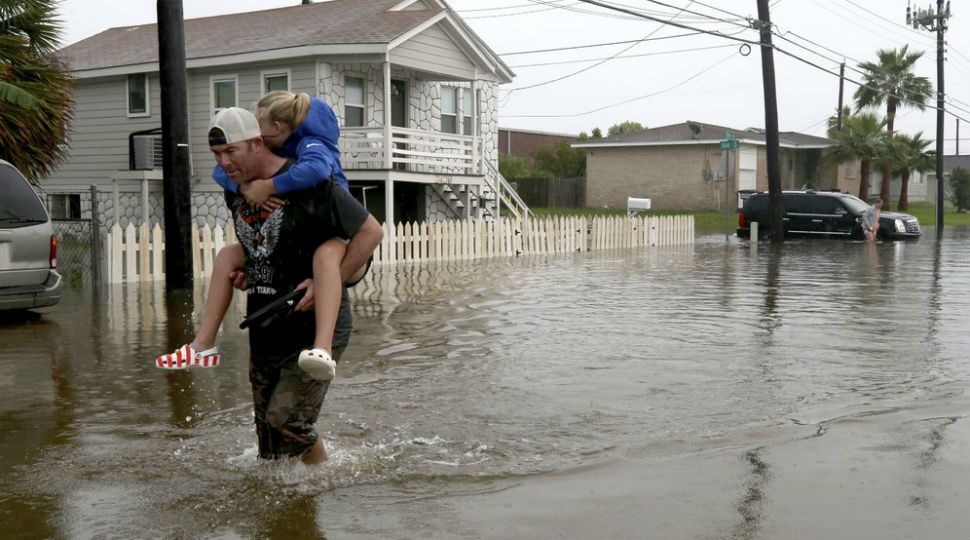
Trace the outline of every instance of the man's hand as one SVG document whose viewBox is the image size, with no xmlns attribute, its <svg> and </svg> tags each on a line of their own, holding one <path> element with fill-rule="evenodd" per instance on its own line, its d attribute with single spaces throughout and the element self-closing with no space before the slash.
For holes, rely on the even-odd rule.
<svg viewBox="0 0 970 540">
<path fill-rule="evenodd" d="M 314 307 L 314 298 L 313 283 L 312 279 L 306 279 L 296 287 L 296 290 L 304 289 L 307 291 L 295 307 L 295 311 L 311 311 Z"/>
<path fill-rule="evenodd" d="M 276 194 L 276 189 L 272 179 L 258 179 L 243 183 L 239 186 L 239 192 L 244 196 L 249 204 L 255 207 L 263 207 L 270 210 L 275 210 L 275 207 L 271 208 L 266 208 L 266 205 L 272 195 Z"/>
<path fill-rule="evenodd" d="M 240 290 L 247 290 L 248 286 L 246 275 L 245 271 L 241 270 L 233 270 L 227 275 L 232 282 L 233 287 Z"/>
</svg>

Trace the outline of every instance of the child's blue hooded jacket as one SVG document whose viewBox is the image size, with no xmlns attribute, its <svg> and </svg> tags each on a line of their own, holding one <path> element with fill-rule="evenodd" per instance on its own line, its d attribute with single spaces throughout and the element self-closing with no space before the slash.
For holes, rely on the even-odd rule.
<svg viewBox="0 0 970 540">
<path fill-rule="evenodd" d="M 328 181 L 332 175 L 339 184 L 348 190 L 348 182 L 340 164 L 340 151 L 337 143 L 339 138 L 339 128 L 336 116 L 330 106 L 316 97 L 311 97 L 309 110 L 306 118 L 287 139 L 281 149 L 275 152 L 282 157 L 296 161 L 287 171 L 273 178 L 274 184 L 278 193 L 287 193 L 311 187 L 322 182 Z M 237 193 L 239 185 L 231 180 L 220 166 L 216 165 L 212 173 L 215 181 L 225 189 Z"/>
</svg>

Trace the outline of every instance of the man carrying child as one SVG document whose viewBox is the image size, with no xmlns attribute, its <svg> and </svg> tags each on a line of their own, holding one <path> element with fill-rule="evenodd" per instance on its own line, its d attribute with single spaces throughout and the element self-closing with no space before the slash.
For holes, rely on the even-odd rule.
<svg viewBox="0 0 970 540">
<path fill-rule="evenodd" d="M 369 258 L 384 235 L 379 224 L 345 189 L 333 182 L 324 182 L 314 187 L 283 195 L 284 205 L 272 210 L 251 206 L 242 195 L 227 190 L 226 201 L 233 216 L 236 232 L 245 254 L 245 273 L 247 293 L 247 313 L 251 314 L 299 287 L 306 287 L 309 300 L 313 297 L 313 259 L 316 248 L 337 237 L 346 242 L 346 250 L 339 267 L 341 282 L 350 285 L 362 278 L 367 269 Z M 316 332 L 313 311 L 296 311 L 292 315 L 250 328 L 250 379 L 253 390 L 255 417 L 260 457 L 270 459 L 288 456 L 299 457 L 308 465 L 326 460 L 326 452 L 314 429 L 330 381 L 314 378 L 298 366 L 301 351 L 312 346 Z M 271 178 L 287 170 L 294 162 L 272 153 L 264 144 L 255 115 L 244 109 L 232 107 L 220 111 L 209 124 L 208 141 L 215 159 L 232 181 L 241 184 L 257 179 Z M 339 350 L 334 343 L 334 360 L 339 359 Z"/>
</svg>

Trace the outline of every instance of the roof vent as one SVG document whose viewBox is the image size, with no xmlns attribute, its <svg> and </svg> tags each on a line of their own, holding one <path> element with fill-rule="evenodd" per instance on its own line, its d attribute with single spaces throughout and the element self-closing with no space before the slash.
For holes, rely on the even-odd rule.
<svg viewBox="0 0 970 540">
<path fill-rule="evenodd" d="M 702 129 L 701 125 L 697 124 L 696 122 L 688 121 L 687 125 L 691 132 L 691 139 L 696 139 L 698 134 L 700 133 Z"/>
</svg>

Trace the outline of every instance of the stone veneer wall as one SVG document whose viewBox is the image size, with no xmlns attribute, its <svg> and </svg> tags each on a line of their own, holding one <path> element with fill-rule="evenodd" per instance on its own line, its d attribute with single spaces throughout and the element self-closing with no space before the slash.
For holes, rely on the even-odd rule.
<svg viewBox="0 0 970 540">
<path fill-rule="evenodd" d="M 380 65 L 359 63 L 343 64 L 320 64 L 319 77 L 319 95 L 332 106 L 341 124 L 344 122 L 343 108 L 345 95 L 344 76 L 362 77 L 365 81 L 365 125 L 369 127 L 383 126 L 384 110 L 383 71 Z M 441 86 L 471 88 L 471 82 L 447 83 L 421 79 L 411 70 L 394 69 L 391 74 L 392 78 L 408 81 L 408 129 L 441 131 Z M 479 106 L 480 136 L 485 142 L 483 146 L 484 156 L 494 167 L 498 167 L 498 84 L 494 82 L 480 81 L 478 85 L 481 97 Z M 426 215 L 429 222 L 459 217 L 437 192 L 436 188 L 428 188 L 426 192 Z M 463 116 L 462 101 L 458 100 L 459 115 Z"/>
</svg>

